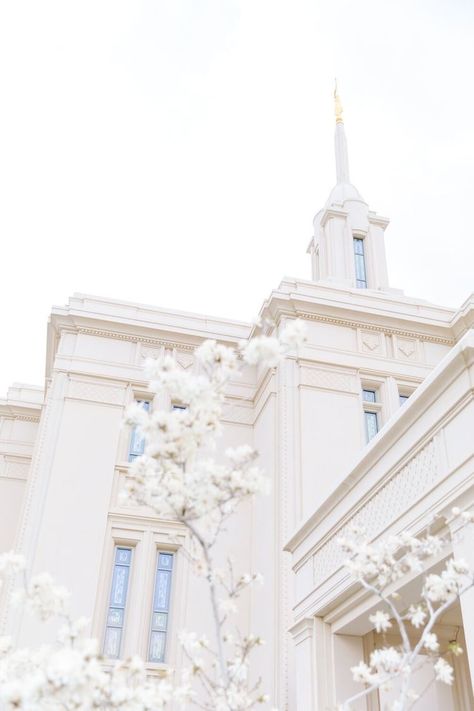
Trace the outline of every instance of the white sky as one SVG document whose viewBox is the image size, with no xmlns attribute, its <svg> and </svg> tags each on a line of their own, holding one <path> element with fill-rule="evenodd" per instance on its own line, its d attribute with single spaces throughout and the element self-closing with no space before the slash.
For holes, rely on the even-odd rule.
<svg viewBox="0 0 474 711">
<path fill-rule="evenodd" d="M 349 146 L 351 178 L 373 209 L 392 218 L 386 239 L 391 285 L 440 304 L 459 306 L 473 289 L 474 93 L 474 4 L 469 0 L 356 0 L 82 0 L 0 1 L 0 163 L 1 307 L 0 394 L 12 381 L 43 383 L 47 318 L 52 304 L 63 304 L 76 291 L 247 320 L 256 316 L 262 301 L 285 275 L 310 278 L 309 257 L 305 254 L 315 212 L 323 205 L 334 181 L 332 79 L 338 76 Z"/>
</svg>

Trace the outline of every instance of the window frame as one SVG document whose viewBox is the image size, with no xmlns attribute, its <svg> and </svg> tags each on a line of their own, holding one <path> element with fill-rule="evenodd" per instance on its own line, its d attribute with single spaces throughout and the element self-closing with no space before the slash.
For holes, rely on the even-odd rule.
<svg viewBox="0 0 474 711">
<path fill-rule="evenodd" d="M 360 395 L 363 418 L 363 438 L 364 446 L 375 438 L 382 428 L 385 420 L 384 415 L 384 386 L 385 384 L 383 380 L 369 380 L 362 377 Z M 375 415 L 377 430 L 369 439 L 369 428 L 367 415 Z M 370 399 L 364 397 L 364 393 L 372 393 L 375 397 Z"/>
<path fill-rule="evenodd" d="M 365 243 L 366 239 L 365 235 L 353 234 L 352 237 L 353 242 L 352 245 L 354 269 L 355 283 L 356 288 L 361 289 L 368 289 L 368 277 L 367 252 Z M 363 279 L 358 276 L 361 265 L 362 267 L 363 275 Z M 357 251 L 356 246 L 361 245 L 361 251 Z"/>
<path fill-rule="evenodd" d="M 122 544 L 114 541 L 112 566 L 109 572 L 109 589 L 108 602 L 105 614 L 105 622 L 101 649 L 104 657 L 109 660 L 116 660 L 120 659 L 124 641 L 127 619 L 128 605 L 130 598 L 132 571 L 134 567 L 134 546 L 130 544 Z M 114 583 L 116 580 L 116 571 L 118 567 L 126 567 L 128 571 L 123 607 L 121 608 L 117 604 L 113 605 L 113 601 Z M 116 656 L 111 656 L 106 653 L 106 648 L 109 629 L 120 629 L 120 636 L 118 644 L 118 648 Z M 109 624 L 109 617 L 111 609 L 123 609 L 122 623 L 120 626 Z M 119 551 L 130 551 L 130 559 L 128 565 L 117 560 Z"/>
<path fill-rule="evenodd" d="M 175 586 L 175 575 L 177 559 L 176 551 L 170 549 L 162 546 L 156 546 L 155 551 L 155 557 L 152 581 L 153 583 L 152 588 L 151 601 L 148 612 L 148 625 L 147 648 L 146 656 L 147 664 L 156 665 L 169 664 L 169 656 L 168 652 L 170 635 L 170 631 L 173 627 L 173 598 Z M 159 574 L 161 572 L 167 572 L 169 569 L 170 577 L 169 587 L 167 593 L 167 604 L 165 608 L 155 610 L 155 600 Z M 160 633 L 164 633 L 165 637 L 164 639 L 162 659 L 151 659 L 152 639 L 154 632 Z M 155 614 L 166 614 L 166 624 L 165 629 L 154 629 L 153 620 Z M 172 560 L 171 568 L 160 567 L 160 556 L 171 556 Z"/>
<path fill-rule="evenodd" d="M 128 441 L 128 445 L 127 460 L 130 464 L 138 458 L 143 455 L 145 447 L 145 440 L 143 436 L 141 438 L 141 445 L 140 451 L 132 451 L 132 445 L 134 441 L 134 438 L 139 436 L 135 425 L 130 428 L 130 435 Z M 153 398 L 141 398 L 134 397 L 134 403 L 147 405 L 148 406 L 144 409 L 148 412 L 150 412 L 153 406 Z"/>
<path fill-rule="evenodd" d="M 181 555 L 181 551 L 186 543 L 188 535 L 183 525 L 173 520 L 151 520 L 145 511 L 132 518 L 129 511 L 125 519 L 119 510 L 109 513 L 108 528 L 97 585 L 97 593 L 92 626 L 92 635 L 100 640 L 102 650 L 104 646 L 112 581 L 110 576 L 113 570 L 116 547 L 132 548 L 134 570 L 130 575 L 119 660 L 137 654 L 144 660 L 148 675 L 161 678 L 181 663 L 181 651 L 176 632 L 183 627 L 186 616 L 186 583 L 189 575 L 190 563 L 186 556 Z M 148 662 L 148 654 L 152 619 L 151 615 L 152 609 L 158 551 L 173 555 L 173 566 L 168 615 L 167 634 L 164 662 Z M 115 658 L 104 658 L 106 668 L 116 662 Z"/>
</svg>

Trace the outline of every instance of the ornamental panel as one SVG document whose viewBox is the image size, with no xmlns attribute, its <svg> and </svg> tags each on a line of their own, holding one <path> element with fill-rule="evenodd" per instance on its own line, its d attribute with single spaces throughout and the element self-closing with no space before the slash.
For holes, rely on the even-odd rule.
<svg viewBox="0 0 474 711">
<path fill-rule="evenodd" d="M 417 360 L 417 341 L 413 339 L 402 338 L 397 335 L 397 345 L 396 347 L 397 357 L 406 360 Z"/>
<path fill-rule="evenodd" d="M 5 465 L 4 475 L 11 478 L 20 479 L 27 479 L 30 465 L 29 461 L 25 462 L 19 461 L 6 460 Z"/>
<path fill-rule="evenodd" d="M 140 344 L 140 357 L 142 361 L 143 361 L 149 358 L 154 359 L 158 359 L 163 357 L 165 350 L 164 346 L 153 347 Z"/>
<path fill-rule="evenodd" d="M 410 507 L 425 493 L 431 488 L 440 475 L 435 441 L 431 440 L 428 444 L 373 495 L 313 556 L 313 579 L 315 584 L 319 585 L 340 567 L 344 564 L 347 554 L 341 550 L 337 540 L 341 537 L 349 537 L 352 526 L 356 526 L 364 530 L 370 540 L 374 540 L 379 535 L 401 514 Z"/>
<path fill-rule="evenodd" d="M 70 380 L 68 387 L 67 397 L 77 399 L 114 405 L 125 405 L 126 387 L 121 387 L 113 386 L 82 380 Z"/>
<path fill-rule="evenodd" d="M 358 385 L 355 375 L 335 370 L 313 368 L 303 366 L 300 370 L 300 385 L 345 392 L 358 393 Z"/>
<path fill-rule="evenodd" d="M 224 403 L 223 410 L 222 420 L 228 422 L 248 425 L 252 425 L 255 417 L 253 408 L 228 403 Z"/>
<path fill-rule="evenodd" d="M 380 355 L 383 349 L 381 339 L 382 335 L 380 333 L 376 333 L 368 331 L 360 331 L 360 350 L 365 353 L 374 354 Z"/>
</svg>

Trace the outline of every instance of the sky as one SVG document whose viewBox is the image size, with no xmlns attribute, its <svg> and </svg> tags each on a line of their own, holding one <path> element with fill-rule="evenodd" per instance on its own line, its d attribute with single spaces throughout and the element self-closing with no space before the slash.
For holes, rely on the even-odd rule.
<svg viewBox="0 0 474 711">
<path fill-rule="evenodd" d="M 334 120 L 332 94 L 335 75 L 343 104 L 351 178 L 372 209 L 391 219 L 386 238 L 390 283 L 410 295 L 448 306 L 459 306 L 474 289 L 474 232 L 472 210 L 474 183 L 474 41 L 474 3 L 470 0 L 191 0 L 30 0 L 0 0 L 0 334 L 0 396 L 13 381 L 43 385 L 47 321 L 52 305 L 64 305 L 75 291 L 243 320 L 253 320 L 263 301 L 284 276 L 311 279 L 308 246 L 314 215 L 324 203 L 335 181 L 333 145 Z"/>
</svg>

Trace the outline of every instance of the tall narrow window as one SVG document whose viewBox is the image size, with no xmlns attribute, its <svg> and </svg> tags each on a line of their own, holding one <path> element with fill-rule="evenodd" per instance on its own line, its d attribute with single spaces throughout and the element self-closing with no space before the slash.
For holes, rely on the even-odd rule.
<svg viewBox="0 0 474 711">
<path fill-rule="evenodd" d="M 132 461 L 143 454 L 145 445 L 145 440 L 143 436 L 136 427 L 134 427 L 131 434 L 130 444 L 129 451 L 129 461 Z M 149 412 L 150 406 L 150 402 L 143 400 L 139 400 L 135 401 L 144 409 Z"/>
<path fill-rule="evenodd" d="M 169 619 L 170 597 L 174 555 L 170 553 L 158 552 L 155 579 L 150 636 L 149 653 L 148 657 L 150 662 L 161 663 L 165 661 L 166 644 Z"/>
<path fill-rule="evenodd" d="M 354 237 L 353 240 L 354 254 L 355 266 L 356 284 L 357 288 L 367 288 L 366 266 L 365 261 L 364 242 L 363 238 Z"/>
<path fill-rule="evenodd" d="M 362 392 L 364 404 L 364 415 L 367 443 L 378 433 L 379 428 L 377 400 L 377 390 L 363 389 Z"/>
<path fill-rule="evenodd" d="M 132 549 L 127 547 L 117 546 L 115 550 L 114 567 L 113 571 L 110 597 L 108 610 L 103 652 L 106 657 L 115 659 L 119 658 L 120 654 L 128 588 L 130 575 L 132 553 Z"/>
</svg>

